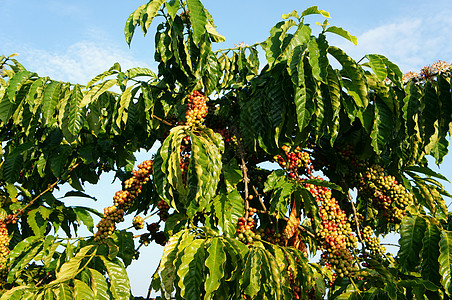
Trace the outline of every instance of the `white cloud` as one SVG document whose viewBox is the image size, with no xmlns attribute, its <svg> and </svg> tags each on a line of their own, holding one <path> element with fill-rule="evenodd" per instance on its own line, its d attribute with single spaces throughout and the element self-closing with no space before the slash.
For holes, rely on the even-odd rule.
<svg viewBox="0 0 452 300">
<path fill-rule="evenodd" d="M 74 83 L 86 84 L 92 78 L 111 67 L 115 62 L 119 62 L 123 71 L 133 67 L 150 67 L 145 63 L 135 59 L 127 52 L 113 46 L 107 46 L 105 42 L 100 43 L 83 41 L 75 43 L 61 51 L 50 51 L 42 49 L 31 49 L 27 47 L 21 47 L 22 49 L 15 50 L 20 54 L 18 59 L 28 70 L 36 72 L 41 76 L 48 76 L 56 80 L 68 81 Z"/>
<path fill-rule="evenodd" d="M 443 60 L 448 62 L 452 62 L 452 20 L 450 19 L 451 11 L 444 11 L 434 14 L 424 13 L 417 17 L 399 19 L 389 24 L 383 25 L 366 31 L 358 36 L 358 46 L 354 46 L 349 43 L 340 42 L 339 46 L 354 58 L 358 60 L 367 53 L 375 53 L 384 55 L 399 66 L 403 72 L 412 71 L 418 71 L 424 66 L 432 63 L 438 60 Z"/>
</svg>

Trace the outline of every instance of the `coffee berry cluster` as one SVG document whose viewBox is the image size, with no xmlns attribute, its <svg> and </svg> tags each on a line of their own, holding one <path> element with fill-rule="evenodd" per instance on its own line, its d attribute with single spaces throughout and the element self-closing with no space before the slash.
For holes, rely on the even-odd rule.
<svg viewBox="0 0 452 300">
<path fill-rule="evenodd" d="M 288 171 L 290 178 L 295 178 L 298 173 L 299 168 L 303 168 L 307 174 L 307 175 L 311 176 L 311 170 L 314 168 L 311 164 L 311 160 L 310 156 L 306 151 L 302 151 L 300 147 L 296 147 L 292 152 L 288 145 L 284 145 L 280 148 L 286 153 L 287 161 L 282 155 L 278 155 L 273 158 L 278 162 L 281 167 Z"/>
<path fill-rule="evenodd" d="M 137 230 L 145 228 L 144 227 L 144 221 L 142 217 L 138 215 L 137 215 L 133 218 L 132 223 L 133 227 Z"/>
<path fill-rule="evenodd" d="M 302 299 L 316 299 L 314 287 L 309 290 L 303 290 L 301 286 L 297 284 L 296 279 L 294 276 L 293 272 L 289 270 L 289 279 L 288 277 L 292 290 L 293 298 L 291 299 L 297 299 L 295 300 Z"/>
<path fill-rule="evenodd" d="M 113 198 L 114 202 L 113 206 L 105 208 L 102 218 L 96 226 L 98 230 L 95 234 L 94 239 L 97 241 L 107 238 L 112 235 L 116 228 L 116 223 L 124 221 L 124 213 L 133 203 L 136 197 L 141 193 L 143 184 L 147 183 L 152 172 L 153 160 L 146 160 L 138 165 L 138 169 L 133 171 L 133 176 L 124 182 L 124 189 L 117 192 Z"/>
<path fill-rule="evenodd" d="M 157 205 L 158 210 L 159 210 L 158 214 L 160 218 L 160 220 L 165 221 L 168 219 L 169 215 L 169 206 L 164 200 L 160 200 Z"/>
<path fill-rule="evenodd" d="M 369 250 L 371 255 L 378 258 L 378 257 L 382 257 L 385 253 L 386 251 L 385 247 L 381 246 L 380 241 L 378 237 L 373 237 L 374 232 L 372 228 L 370 226 L 366 226 L 361 233 L 362 236 L 365 242 L 367 249 Z"/>
<path fill-rule="evenodd" d="M 336 150 L 341 160 L 355 169 L 358 168 L 362 167 L 366 164 L 363 161 L 359 160 L 355 154 L 353 145 L 346 145 Z"/>
<path fill-rule="evenodd" d="M 199 92 L 194 90 L 187 100 L 187 109 L 185 119 L 186 117 L 186 125 L 191 126 L 201 125 L 204 121 L 204 119 L 208 113 L 208 109 L 207 104 L 208 98 Z"/>
<path fill-rule="evenodd" d="M 238 219 L 236 233 L 239 240 L 246 244 L 252 243 L 254 239 L 261 239 L 261 235 L 254 233 L 255 227 L 255 221 L 253 217 L 253 216 L 257 210 L 254 208 L 249 208 L 248 213 L 249 216 L 246 220 L 243 216 Z"/>
<path fill-rule="evenodd" d="M 7 261 L 9 253 L 9 247 L 8 249 L 9 242 L 8 229 L 7 231 L 6 223 L 2 220 L 0 220 L 0 282 L 7 273 Z"/>
<path fill-rule="evenodd" d="M 413 203 L 413 195 L 406 190 L 404 186 L 398 183 L 394 176 L 387 175 L 381 166 L 374 164 L 358 174 L 357 182 L 358 190 L 360 197 L 368 197 L 371 201 L 372 205 L 378 210 L 379 215 L 383 217 L 392 223 L 399 223 L 406 214 L 405 209 Z"/>
<path fill-rule="evenodd" d="M 155 241 L 158 244 L 164 246 L 167 241 L 167 238 L 163 231 L 159 231 L 160 227 L 160 226 L 158 222 L 153 222 L 155 223 L 147 224 L 147 227 L 148 233 L 142 234 L 140 237 L 140 243 L 146 246 L 148 246 L 151 241 Z"/>
<path fill-rule="evenodd" d="M 356 270 L 352 253 L 353 249 L 357 247 L 357 237 L 353 234 L 349 218 L 345 212 L 339 205 L 338 201 L 333 197 L 330 189 L 326 187 L 317 186 L 310 184 L 305 184 L 306 188 L 309 190 L 316 200 L 319 207 L 319 213 L 321 222 L 316 232 L 318 237 L 321 242 L 324 251 L 321 257 L 324 262 L 336 272 L 339 277 L 347 276 Z"/>
<path fill-rule="evenodd" d="M 319 226 L 316 230 L 316 234 L 320 241 L 324 251 L 321 257 L 324 263 L 335 271 L 339 277 L 344 277 L 355 271 L 357 267 L 354 263 L 354 258 L 352 254 L 353 249 L 356 248 L 358 239 L 352 232 L 352 228 L 349 218 L 350 218 L 340 206 L 337 200 L 332 196 L 332 192 L 330 188 L 307 183 L 303 183 L 305 187 L 314 197 L 319 208 L 319 213 L 321 221 Z M 306 153 L 304 166 L 308 172 L 312 169 L 310 154 Z M 315 177 L 310 174 L 310 179 L 324 180 L 319 176 Z"/>
</svg>

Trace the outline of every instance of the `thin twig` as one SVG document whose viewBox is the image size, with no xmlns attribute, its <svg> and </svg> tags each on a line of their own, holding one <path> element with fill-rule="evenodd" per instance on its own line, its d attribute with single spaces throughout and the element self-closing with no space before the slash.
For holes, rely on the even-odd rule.
<svg viewBox="0 0 452 300">
<path fill-rule="evenodd" d="M 48 192 L 53 190 L 58 183 L 59 183 L 61 179 L 59 176 L 56 181 L 48 186 L 46 189 L 32 199 L 25 207 L 21 209 L 21 211 L 13 215 L 13 218 L 17 218 L 23 212 L 32 205 L 35 201 Z M 69 175 L 74 169 L 80 165 L 80 161 L 79 163 L 76 163 L 68 172 Z"/>
<path fill-rule="evenodd" d="M 161 122 L 169 126 L 173 126 L 174 125 L 168 122 L 169 121 L 164 120 L 157 116 L 152 114 L 152 116 L 151 114 L 152 118 L 156 119 Z"/>
<path fill-rule="evenodd" d="M 354 215 L 354 218 L 357 229 L 357 234 L 359 239 L 362 244 L 364 244 L 364 241 L 361 235 L 361 233 L 359 225 L 359 221 L 357 215 L 357 211 L 355 206 L 353 202 L 353 198 L 351 196 L 350 192 L 348 192 L 348 198 L 351 204 Z"/>
<path fill-rule="evenodd" d="M 399 247 L 400 249 L 400 245 L 389 243 L 383 243 L 380 245 L 385 246 L 390 246 Z"/>
<path fill-rule="evenodd" d="M 267 209 L 263 201 L 254 185 L 252 185 L 253 190 L 261 205 L 265 213 L 266 211 L 267 213 Z"/>
<path fill-rule="evenodd" d="M 242 164 L 241 168 L 243 173 L 244 186 L 245 198 L 244 204 L 245 208 L 245 217 L 246 221 L 248 219 L 249 211 L 249 203 L 248 199 L 249 195 L 248 184 L 250 180 L 249 179 L 247 175 L 247 172 L 248 170 L 245 164 L 245 161 L 242 154 L 241 157 Z"/>
<path fill-rule="evenodd" d="M 249 200 L 248 202 L 249 193 L 248 184 L 250 181 L 247 174 L 248 169 L 247 169 L 245 161 L 245 153 L 243 149 L 242 145 L 240 141 L 240 136 L 239 136 L 237 128 L 233 127 L 232 130 L 237 139 L 238 148 L 241 161 L 241 168 L 243 176 L 244 186 L 244 192 L 245 194 L 243 202 L 245 209 L 245 219 L 248 219 L 249 214 L 248 210 L 249 208 Z"/>
<path fill-rule="evenodd" d="M 148 300 L 150 300 L 150 296 L 153 288 L 152 289 L 152 284 L 153 278 L 155 274 L 156 273 L 157 273 L 160 268 L 161 261 L 160 261 L 158 266 L 157 267 L 157 268 L 152 277 L 151 280 L 148 290 L 148 292 L 146 298 Z"/>
<path fill-rule="evenodd" d="M 264 212 L 268 217 L 270 224 L 273 224 L 272 218 L 270 216 L 267 211 L 267 209 L 262 199 L 262 198 L 258 192 L 254 185 L 252 185 L 253 190 L 260 203 L 262 207 Z"/>
<path fill-rule="evenodd" d="M 348 195 L 347 197 L 349 201 L 351 204 L 354 216 L 354 219 L 356 227 L 358 237 L 363 246 L 364 245 L 364 241 L 362 237 L 357 214 L 357 211 L 353 201 L 353 197 L 352 197 L 350 192 L 345 182 L 344 178 L 341 178 L 342 182 L 343 188 L 348 191 Z"/>
<path fill-rule="evenodd" d="M 36 283 L 35 287 L 36 287 L 42 284 L 44 280 L 50 277 L 51 273 L 50 272 L 44 276 L 40 281 Z"/>
</svg>

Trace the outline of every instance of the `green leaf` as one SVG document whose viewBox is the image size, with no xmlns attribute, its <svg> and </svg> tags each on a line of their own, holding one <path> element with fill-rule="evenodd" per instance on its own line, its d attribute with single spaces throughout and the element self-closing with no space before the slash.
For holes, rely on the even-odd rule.
<svg viewBox="0 0 452 300">
<path fill-rule="evenodd" d="M 315 79 L 318 81 L 326 82 L 329 64 L 327 56 L 327 50 L 329 46 L 325 36 L 321 33 L 317 39 L 313 38 L 310 39 L 307 45 L 309 53 L 309 61 L 312 69 L 312 73 Z"/>
<path fill-rule="evenodd" d="M 206 128 L 201 131 L 190 134 L 191 146 L 191 154 L 187 177 L 187 188 L 188 192 L 187 197 L 187 214 L 190 218 L 198 211 L 202 211 L 207 205 L 216 193 L 222 167 L 221 154 L 223 147 L 222 141 L 219 134 L 214 133 L 211 129 Z"/>
<path fill-rule="evenodd" d="M 215 215 L 218 219 L 218 224 L 222 229 L 226 236 L 235 236 L 236 225 L 239 217 L 243 216 L 244 210 L 243 200 L 241 196 L 237 190 L 233 190 L 230 194 L 222 193 L 220 194 L 212 200 Z"/>
<path fill-rule="evenodd" d="M 157 14 L 160 8 L 166 1 L 167 0 L 151 0 L 147 5 L 145 9 L 146 18 L 143 18 L 143 15 L 142 18 L 143 20 L 140 22 L 144 23 L 144 28 L 143 25 L 142 23 L 142 28 L 145 34 L 146 34 L 149 27 L 153 20 Z"/>
<path fill-rule="evenodd" d="M 167 294 L 171 294 L 174 289 L 174 283 L 176 276 L 176 268 L 174 264 L 177 256 L 177 249 L 186 232 L 185 231 L 181 231 L 170 237 L 168 241 L 165 245 L 159 267 L 161 273 L 161 277 L 164 289 Z"/>
<path fill-rule="evenodd" d="M 94 293 L 86 283 L 80 280 L 74 279 L 74 286 L 73 299 L 78 300 L 94 299 Z"/>
<path fill-rule="evenodd" d="M 93 219 L 89 212 L 83 207 L 78 206 L 76 207 L 72 207 L 72 208 L 75 213 L 77 217 L 77 221 L 79 222 L 81 221 L 87 227 L 89 231 L 93 233 L 94 224 Z"/>
<path fill-rule="evenodd" d="M 357 107 L 361 108 L 365 108 L 368 104 L 367 87 L 365 80 L 364 73 L 360 66 L 350 57 L 342 50 L 336 47 L 330 46 L 327 51 L 342 65 L 342 71 L 345 76 L 351 80 L 348 87 L 346 86 L 350 94 L 353 98 Z"/>
<path fill-rule="evenodd" d="M 200 0 L 188 0 L 186 1 L 189 13 L 190 21 L 193 27 L 193 40 L 196 45 L 201 41 L 201 36 L 206 33 L 207 17 L 205 10 Z"/>
<path fill-rule="evenodd" d="M 171 18 L 171 19 L 175 19 L 177 12 L 181 6 L 179 0 L 170 0 L 165 3 L 165 6 Z"/>
<path fill-rule="evenodd" d="M 294 101 L 295 105 L 298 124 L 298 129 L 301 133 L 308 125 L 310 121 L 313 116 L 314 110 L 314 93 L 316 88 L 310 80 L 306 80 L 310 76 L 303 61 L 303 55 L 298 63 L 297 72 L 297 78 L 296 82 L 299 82 L 295 88 Z"/>
<path fill-rule="evenodd" d="M 281 55 L 282 49 L 282 42 L 285 37 L 287 32 L 291 27 L 296 25 L 295 21 L 291 20 L 283 21 L 276 24 L 270 31 L 270 35 L 267 39 L 262 45 L 266 53 L 266 57 L 269 65 L 272 66 L 276 59 Z"/>
<path fill-rule="evenodd" d="M 158 195 L 170 205 L 170 207 L 176 208 L 175 199 L 175 191 L 178 191 L 179 193 L 186 194 L 185 188 L 182 183 L 179 152 L 182 138 L 188 134 L 185 132 L 184 127 L 180 126 L 173 128 L 168 136 L 163 142 L 154 159 L 153 170 L 153 175 L 154 183 Z"/>
<path fill-rule="evenodd" d="M 404 170 L 409 171 L 425 174 L 425 175 L 438 178 L 444 180 L 448 182 L 451 182 L 445 176 L 441 174 L 434 171 L 428 167 L 426 166 L 409 166 L 404 169 Z"/>
<path fill-rule="evenodd" d="M 283 52 L 281 54 L 279 58 L 282 60 L 284 60 L 288 59 L 293 56 L 293 55 L 295 48 L 306 45 L 310 39 L 311 31 L 310 27 L 305 25 L 302 23 L 300 23 L 296 31 L 285 48 L 283 48 Z"/>
<path fill-rule="evenodd" d="M 42 98 L 42 115 L 45 123 L 49 123 L 53 117 L 59 100 L 60 95 L 63 85 L 59 82 L 53 81 L 45 86 Z"/>
<path fill-rule="evenodd" d="M 302 18 L 308 15 L 317 14 L 319 14 L 327 18 L 331 18 L 330 13 L 324 10 L 320 10 L 319 11 L 318 6 L 313 6 L 306 9 L 301 13 L 300 18 Z"/>
<path fill-rule="evenodd" d="M 180 265 L 177 266 L 177 275 L 179 279 L 178 284 L 178 294 L 184 299 L 200 299 L 201 292 L 204 279 L 203 277 L 204 269 L 204 251 L 204 240 L 200 239 L 196 239 L 183 249 L 183 253 L 180 258 Z"/>
<path fill-rule="evenodd" d="M 14 74 L 10 80 L 8 82 L 8 86 L 6 90 L 6 94 L 11 102 L 11 103 L 15 103 L 16 96 L 19 91 L 26 82 L 28 79 L 37 74 L 24 70 Z"/>
<path fill-rule="evenodd" d="M 270 293 L 271 293 L 274 299 L 281 299 L 282 289 L 281 283 L 282 279 L 281 273 L 276 259 L 270 252 L 266 250 L 262 250 L 261 253 L 263 260 L 262 269 L 265 271 L 267 279 L 266 281 L 271 285 Z"/>
<path fill-rule="evenodd" d="M 209 22 L 207 22 L 206 27 L 206 29 L 212 39 L 216 42 L 223 42 L 226 40 L 224 36 L 218 33 L 214 26 Z"/>
<path fill-rule="evenodd" d="M 55 289 L 55 293 L 58 298 L 56 299 L 61 300 L 72 300 L 73 298 L 73 296 L 74 288 L 68 284 L 64 284 L 64 283 L 58 285 L 58 289 Z"/>
<path fill-rule="evenodd" d="M 147 68 L 137 67 L 127 70 L 126 74 L 127 78 L 131 78 L 130 79 L 137 77 L 145 76 L 149 76 L 153 78 L 153 79 L 157 79 L 157 77 L 155 73 L 151 70 Z"/>
<path fill-rule="evenodd" d="M 53 243 L 47 250 L 43 258 L 43 260 L 44 266 L 49 267 L 52 260 L 54 254 L 57 248 L 60 246 L 61 242 L 56 242 L 58 243 Z"/>
<path fill-rule="evenodd" d="M 97 199 L 96 198 L 91 196 L 87 194 L 77 190 L 78 191 L 69 191 L 65 193 L 64 198 L 69 197 L 77 197 L 88 198 L 97 201 Z"/>
<path fill-rule="evenodd" d="M 116 121 L 116 125 L 120 128 L 121 128 L 122 122 L 125 126 L 127 123 L 129 107 L 130 106 L 135 95 L 139 90 L 141 86 L 137 86 L 133 85 L 126 88 L 126 89 L 122 94 L 120 98 L 119 104 Z"/>
<path fill-rule="evenodd" d="M 6 182 L 13 183 L 17 181 L 23 164 L 23 157 L 22 153 L 18 152 L 15 151 L 15 152 L 7 156 L 3 165 L 3 176 Z"/>
<path fill-rule="evenodd" d="M 414 82 L 410 82 L 405 89 L 405 93 L 406 95 L 403 101 L 404 104 L 402 109 L 403 111 L 403 117 L 406 122 L 406 126 L 405 132 L 410 136 L 416 137 L 420 140 L 421 139 L 420 134 L 420 127 L 419 120 L 420 106 L 421 90 L 419 86 Z"/>
<path fill-rule="evenodd" d="M 94 245 L 89 245 L 80 249 L 75 256 L 61 266 L 60 270 L 56 274 L 56 280 L 52 281 L 52 284 L 61 283 L 73 278 L 78 274 L 81 261 L 85 258 L 92 256 L 96 253 L 96 249 Z M 95 250 L 91 254 L 87 254 L 93 249 Z"/>
<path fill-rule="evenodd" d="M 98 75 L 91 80 L 90 81 L 86 86 L 87 90 L 89 88 L 95 83 L 102 79 L 111 75 L 116 74 L 121 71 L 121 67 L 120 67 L 119 63 L 115 63 L 110 69 Z"/>
<path fill-rule="evenodd" d="M 3 300 L 15 300 L 26 299 L 30 299 L 29 297 L 25 298 L 25 296 L 29 296 L 35 292 L 36 288 L 28 286 L 22 285 L 20 285 L 8 290 L 3 294 L 2 294 L 0 299 Z"/>
<path fill-rule="evenodd" d="M 297 11 L 295 10 L 291 11 L 293 12 L 287 14 L 283 14 L 282 17 L 284 19 L 289 19 L 291 17 L 298 19 L 300 19 L 300 18 Z"/>
<path fill-rule="evenodd" d="M 128 300 L 130 297 L 130 285 L 128 276 L 126 270 L 123 265 L 121 261 L 117 258 L 110 260 L 103 256 L 100 256 L 100 258 L 106 267 L 108 276 L 110 281 L 110 291 L 114 299 L 124 300 Z"/>
<path fill-rule="evenodd" d="M 43 78 L 39 78 L 32 83 L 28 92 L 26 99 L 26 103 L 28 103 L 32 109 L 33 112 L 36 112 L 37 109 L 40 105 L 42 101 L 42 96 L 44 88 L 45 85 L 48 80 L 48 77 L 41 77 Z"/>
<path fill-rule="evenodd" d="M 65 122 L 63 122 L 63 126 L 67 126 L 68 131 L 74 136 L 78 135 L 83 125 L 84 119 L 84 114 L 83 110 L 79 108 L 79 104 L 82 100 L 83 94 L 82 94 L 80 85 L 75 85 L 72 91 L 69 105 L 66 106 L 65 117 L 66 115 Z"/>
<path fill-rule="evenodd" d="M 424 237 L 424 234 L 427 228 L 427 224 L 424 218 L 416 216 L 412 217 L 405 217 L 402 222 L 400 229 L 400 237 L 399 241 L 400 249 L 398 253 L 399 259 L 400 264 L 403 270 L 413 271 L 419 265 L 420 261 L 419 255 L 422 248 L 422 241 Z"/>
<path fill-rule="evenodd" d="M 451 296 L 452 294 L 451 275 L 452 277 L 452 232 L 448 231 L 443 231 L 441 234 L 441 239 L 439 243 L 440 248 L 439 263 L 439 272 L 441 275 L 441 283 L 445 290 L 447 295 Z"/>
<path fill-rule="evenodd" d="M 387 77 L 388 76 L 385 63 L 382 58 L 378 55 L 373 54 L 369 54 L 365 56 L 369 61 L 369 64 L 372 69 L 377 76 L 377 77 L 380 81 L 384 81 Z"/>
<path fill-rule="evenodd" d="M 253 300 L 259 292 L 261 287 L 261 277 L 262 257 L 260 252 L 252 248 L 248 253 L 246 260 L 245 266 L 242 277 L 240 281 L 241 286 L 245 294 L 249 296 Z"/>
<path fill-rule="evenodd" d="M 133 233 L 125 230 L 116 230 L 111 237 L 111 238 L 116 246 L 118 246 L 119 250 L 117 254 L 117 256 L 121 258 L 123 261 L 126 267 L 130 265 L 132 261 L 135 254 L 135 248 L 133 236 Z"/>
<path fill-rule="evenodd" d="M 49 247 L 50 247 L 55 243 L 56 237 L 49 235 L 47 235 L 44 240 L 43 247 L 43 249 L 34 257 L 35 261 L 39 261 L 44 258 L 44 255 L 49 252 Z"/>
<path fill-rule="evenodd" d="M 230 247 L 235 250 L 242 260 L 245 260 L 250 250 L 247 246 L 238 240 L 234 238 L 225 237 L 225 243 L 227 242 Z"/>
<path fill-rule="evenodd" d="M 130 15 L 126 22 L 125 29 L 124 27 L 124 32 L 127 44 L 130 46 L 131 41 L 135 30 L 137 25 L 139 24 L 140 18 L 142 14 L 146 8 L 148 4 L 143 4 L 133 12 Z"/>
<path fill-rule="evenodd" d="M 43 240 L 40 240 L 34 243 L 33 243 L 31 248 L 27 247 L 25 251 L 23 251 L 16 261 L 16 258 L 13 263 L 9 266 L 10 269 L 7 276 L 7 282 L 9 283 L 13 283 L 19 275 L 23 272 L 25 268 L 43 248 Z M 10 260 L 12 260 L 11 258 L 10 256 Z"/>
<path fill-rule="evenodd" d="M 223 171 L 224 179 L 226 184 L 227 192 L 229 193 L 233 190 L 234 190 L 236 185 L 242 180 L 243 176 L 242 172 L 236 160 L 233 158 L 229 163 L 224 165 L 222 171 Z"/>
<path fill-rule="evenodd" d="M 440 283 L 439 265 L 438 260 L 440 254 L 438 246 L 441 238 L 440 235 L 440 231 L 436 225 L 429 224 L 425 232 L 423 240 L 422 258 L 421 271 L 422 278 L 429 281 L 439 285 Z"/>
<path fill-rule="evenodd" d="M 46 221 L 42 216 L 40 212 L 38 215 L 39 209 L 35 209 L 30 211 L 29 211 L 27 215 L 27 223 L 29 224 L 35 235 L 39 236 L 43 236 L 45 234 L 48 223 Z"/>
<path fill-rule="evenodd" d="M 424 87 L 424 95 L 421 100 L 421 101 L 425 106 L 423 110 L 421 118 L 422 118 L 424 127 L 424 136 L 421 138 L 424 142 L 424 150 L 426 154 L 430 154 L 430 152 L 434 146 L 438 143 L 439 138 L 438 136 L 439 132 L 440 112 L 440 105 L 437 93 L 435 88 L 431 82 L 427 81 Z"/>
<path fill-rule="evenodd" d="M 438 94 L 441 107 L 441 117 L 444 123 L 441 124 L 442 128 L 441 132 L 450 132 L 452 119 L 452 101 L 448 101 L 452 98 L 452 94 L 450 80 L 443 75 L 439 75 L 441 76 L 437 76 L 438 86 Z"/>
<path fill-rule="evenodd" d="M 370 135 L 372 139 L 371 145 L 373 146 L 375 153 L 380 154 L 384 150 L 386 145 L 390 139 L 393 132 L 394 122 L 393 114 L 386 104 L 377 96 L 374 101 L 374 121 Z"/>
<path fill-rule="evenodd" d="M 219 288 L 222 281 L 224 277 L 224 268 L 226 261 L 226 256 L 223 242 L 222 242 L 221 238 L 213 238 L 211 241 L 210 246 L 207 248 L 208 256 L 205 262 L 205 266 L 209 269 L 209 273 L 205 282 L 205 295 L 204 299 L 212 299 L 214 294 Z"/>
<path fill-rule="evenodd" d="M 98 99 L 103 93 L 107 91 L 117 83 L 117 79 L 112 79 L 105 81 L 95 86 L 91 87 L 91 88 L 83 97 L 83 98 L 78 105 L 79 108 L 82 108 L 92 103 Z"/>
<path fill-rule="evenodd" d="M 350 34 L 350 33 L 342 28 L 334 26 L 330 26 L 324 31 L 334 33 L 345 38 L 346 39 L 350 41 L 355 45 L 359 44 L 358 43 L 357 37 Z"/>
</svg>

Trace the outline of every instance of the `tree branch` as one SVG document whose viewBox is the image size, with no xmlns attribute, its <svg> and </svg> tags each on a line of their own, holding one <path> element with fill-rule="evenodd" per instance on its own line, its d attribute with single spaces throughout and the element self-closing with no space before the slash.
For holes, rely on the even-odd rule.
<svg viewBox="0 0 452 300">
<path fill-rule="evenodd" d="M 357 211 L 353 201 L 353 199 L 348 188 L 346 183 L 343 177 L 341 177 L 342 184 L 342 188 L 345 190 L 347 190 L 347 197 L 352 207 L 354 218 L 355 223 L 358 237 L 364 248 L 364 241 L 362 237 L 358 219 L 357 215 Z"/>
</svg>

